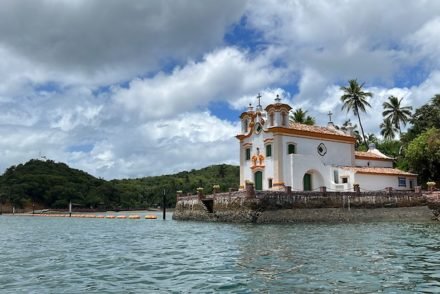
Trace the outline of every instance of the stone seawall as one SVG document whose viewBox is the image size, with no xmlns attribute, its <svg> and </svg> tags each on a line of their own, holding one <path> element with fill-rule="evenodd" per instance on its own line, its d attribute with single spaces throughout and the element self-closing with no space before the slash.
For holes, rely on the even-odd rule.
<svg viewBox="0 0 440 294">
<path fill-rule="evenodd" d="M 252 223 L 314 222 L 323 221 L 353 221 L 376 220 L 421 219 L 431 220 L 432 214 L 427 206 L 427 198 L 420 193 L 397 191 L 384 191 L 363 193 L 355 192 L 299 192 L 265 191 L 257 192 L 249 190 L 235 192 L 223 193 L 205 196 L 201 195 L 195 196 L 178 197 L 176 207 L 172 218 L 179 220 L 185 220 Z"/>
</svg>

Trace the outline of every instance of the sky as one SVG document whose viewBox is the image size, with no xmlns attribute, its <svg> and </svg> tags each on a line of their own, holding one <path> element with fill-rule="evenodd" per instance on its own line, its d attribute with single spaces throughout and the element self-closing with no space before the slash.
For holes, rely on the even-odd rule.
<svg viewBox="0 0 440 294">
<path fill-rule="evenodd" d="M 235 136 L 239 131 L 239 116 L 250 102 L 255 105 L 257 93 L 261 93 L 263 107 L 272 102 L 277 94 L 295 109 L 302 108 L 315 118 L 318 125 L 326 125 L 330 110 L 337 125 L 348 119 L 357 122 L 352 114 L 341 111 L 341 89 L 351 79 L 358 79 L 373 96 L 369 101 L 372 107 L 361 116 L 366 133 L 379 134 L 379 126 L 382 121 L 382 104 L 391 94 L 403 99 L 403 104 L 418 108 L 440 91 L 440 1 L 348 0 L 281 1 L 199 0 L 124 1 L 112 0 L 3 0 L 0 4 L 0 173 L 10 166 L 44 156 L 106 179 L 144 177 L 200 168 L 214 164 L 239 164 L 239 145 Z"/>
</svg>

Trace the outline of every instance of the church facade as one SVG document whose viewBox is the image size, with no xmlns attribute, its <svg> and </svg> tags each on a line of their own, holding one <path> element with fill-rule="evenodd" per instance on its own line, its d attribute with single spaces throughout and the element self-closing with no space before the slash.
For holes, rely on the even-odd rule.
<svg viewBox="0 0 440 294">
<path fill-rule="evenodd" d="M 361 191 L 370 191 L 383 190 L 390 187 L 397 190 L 410 190 L 415 188 L 417 175 L 393 168 L 393 159 L 383 154 L 372 144 L 367 152 L 361 152 L 355 151 L 355 138 L 353 134 L 353 129 L 350 125 L 344 130 L 339 130 L 330 121 L 326 127 L 307 125 L 289 122 L 289 113 L 291 108 L 288 104 L 282 103 L 278 95 L 273 104 L 268 105 L 264 110 L 259 103 L 255 109 L 251 106 L 241 114 L 241 132 L 236 136 L 240 143 L 240 186 L 244 187 L 247 181 L 253 182 L 256 190 L 282 190 L 289 185 L 293 191 L 315 191 L 325 186 L 328 191 L 352 191 L 357 185 Z"/>
</svg>

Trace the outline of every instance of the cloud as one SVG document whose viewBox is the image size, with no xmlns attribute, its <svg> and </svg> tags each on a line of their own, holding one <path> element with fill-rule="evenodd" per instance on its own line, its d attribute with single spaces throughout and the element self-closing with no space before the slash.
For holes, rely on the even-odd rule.
<svg viewBox="0 0 440 294">
<path fill-rule="evenodd" d="M 15 55 L 42 71 L 57 73 L 51 76 L 60 82 L 110 83 L 132 78 L 132 76 L 157 70 L 159 66 L 175 60 L 185 60 L 189 57 L 194 58 L 221 44 L 226 29 L 240 18 L 244 9 L 244 1 L 204 1 L 203 5 L 193 1 L 134 1 L 124 2 L 113 0 L 103 2 L 97 1 L 7 1 L 2 2 L 0 13 L 0 47 L 10 55 Z M 65 74 L 69 79 L 63 78 Z"/>
<path fill-rule="evenodd" d="M 318 124 L 325 125 L 328 119 L 327 112 L 332 111 L 335 124 L 350 118 L 356 123 L 356 117 L 341 111 L 340 86 L 355 78 L 365 83 L 365 90 L 373 92 L 372 107 L 362 118 L 366 131 L 378 134 L 383 102 L 391 95 L 404 97 L 404 104 L 420 107 L 440 89 L 439 47 L 437 36 L 440 30 L 440 1 L 409 2 L 404 5 L 398 0 L 384 1 L 249 1 L 129 1 L 58 1 L 6 1 L 2 2 L 0 13 L 0 141 L 1 168 L 43 155 L 106 178 L 135 177 L 160 174 L 201 167 L 215 163 L 238 163 L 238 144 L 234 136 L 238 130 L 238 121 L 227 121 L 213 115 L 245 110 L 250 101 L 255 107 L 257 93 L 261 93 L 263 106 L 271 103 L 278 94 L 295 109 L 300 107 L 316 118 Z M 223 107 L 220 111 L 212 105 Z"/>
<path fill-rule="evenodd" d="M 212 164 L 229 163 L 238 164 L 238 141 L 233 136 L 239 132 L 238 123 L 232 123 L 221 120 L 207 112 L 199 113 L 183 113 L 178 115 L 173 119 L 153 121 L 129 128 L 124 128 L 123 133 L 116 129 L 107 135 L 106 139 L 96 144 L 90 152 L 74 152 L 69 160 L 76 166 L 82 168 L 94 174 L 98 174 L 106 178 L 121 177 L 138 177 L 170 173 L 188 169 L 205 167 Z"/>
<path fill-rule="evenodd" d="M 189 111 L 206 106 L 213 101 L 230 101 L 237 97 L 251 93 L 255 94 L 262 88 L 277 82 L 283 78 L 284 69 L 273 67 L 272 61 L 264 55 L 253 58 L 247 54 L 235 48 L 227 47 L 205 55 L 202 61 L 198 62 L 191 61 L 183 67 L 175 68 L 171 74 L 160 73 L 152 78 L 136 79 L 130 82 L 127 88 L 117 87 L 113 88 L 112 93 L 114 101 L 129 112 L 134 113 L 145 119 L 169 117 L 181 112 Z"/>
</svg>

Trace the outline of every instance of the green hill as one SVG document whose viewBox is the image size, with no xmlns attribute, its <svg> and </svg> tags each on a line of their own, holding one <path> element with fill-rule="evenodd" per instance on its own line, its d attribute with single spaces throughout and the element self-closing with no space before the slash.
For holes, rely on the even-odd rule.
<svg viewBox="0 0 440 294">
<path fill-rule="evenodd" d="M 203 187 L 207 193 L 211 193 L 213 185 L 218 184 L 222 191 L 227 191 L 229 187 L 238 188 L 239 180 L 239 167 L 229 165 L 216 165 L 197 170 L 186 171 L 175 174 L 134 179 L 113 180 L 109 181 L 97 178 L 80 170 L 73 169 L 63 163 L 58 163 L 51 160 L 44 161 L 40 160 L 31 160 L 26 163 L 9 167 L 0 178 L 0 201 L 13 203 L 16 207 L 22 207 L 25 203 L 34 202 L 49 208 L 67 208 L 69 200 L 78 207 L 90 208 L 119 209 L 147 208 L 161 203 L 163 191 L 167 194 L 167 206 L 174 206 L 176 190 L 181 190 L 185 193 L 194 193 L 198 187 Z"/>
</svg>

